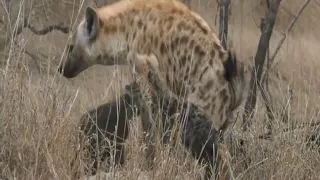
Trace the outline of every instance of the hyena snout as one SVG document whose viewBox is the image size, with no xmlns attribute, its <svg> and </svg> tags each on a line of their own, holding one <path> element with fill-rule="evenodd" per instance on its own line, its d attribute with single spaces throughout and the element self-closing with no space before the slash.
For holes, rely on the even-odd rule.
<svg viewBox="0 0 320 180">
<path fill-rule="evenodd" d="M 59 66 L 58 71 L 60 73 L 65 77 L 68 78 L 73 78 L 77 76 L 80 73 L 89 67 L 89 66 L 81 55 L 76 55 L 74 45 L 70 44 L 72 45 L 68 45 L 68 52 L 66 60 Z"/>
</svg>

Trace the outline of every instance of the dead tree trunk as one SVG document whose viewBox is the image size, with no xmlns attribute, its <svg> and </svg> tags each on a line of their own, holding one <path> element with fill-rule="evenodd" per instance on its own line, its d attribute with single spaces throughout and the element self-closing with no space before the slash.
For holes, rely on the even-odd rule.
<svg viewBox="0 0 320 180">
<path fill-rule="evenodd" d="M 230 0 L 220 0 L 220 6 L 219 15 L 220 13 L 219 22 L 219 38 L 224 48 L 227 49 L 227 45 L 228 27 L 228 19 L 230 3 Z"/>
<path fill-rule="evenodd" d="M 252 90 L 250 93 L 246 103 L 245 104 L 245 111 L 243 117 L 244 124 L 243 125 L 243 130 L 245 131 L 250 127 L 251 123 L 251 119 L 254 113 L 254 109 L 256 104 L 257 98 L 257 84 L 260 84 L 260 82 L 263 70 L 263 66 L 266 58 L 267 51 L 275 22 L 277 14 L 280 4 L 281 0 L 274 0 L 270 2 L 270 7 L 269 7 L 267 15 L 265 19 L 263 19 L 262 33 L 260 38 L 258 47 L 257 52 L 255 58 L 255 65 L 253 71 L 252 69 L 250 84 L 250 90 Z"/>
</svg>

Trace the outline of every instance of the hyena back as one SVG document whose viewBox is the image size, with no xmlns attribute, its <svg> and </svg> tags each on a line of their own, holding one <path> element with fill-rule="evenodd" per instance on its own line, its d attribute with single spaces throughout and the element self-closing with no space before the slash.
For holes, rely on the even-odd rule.
<svg viewBox="0 0 320 180">
<path fill-rule="evenodd" d="M 87 68 L 95 64 L 110 64 L 107 57 L 127 56 L 127 63 L 136 68 L 138 73 L 143 77 L 141 81 L 146 83 L 146 73 L 151 71 L 159 77 L 160 87 L 167 90 L 176 96 L 185 95 L 186 100 L 203 110 L 208 118 L 212 121 L 217 131 L 224 130 L 233 119 L 233 111 L 242 103 L 244 82 L 242 66 L 238 68 L 235 55 L 223 49 L 219 40 L 208 24 L 196 13 L 182 3 L 174 0 L 123 0 L 98 9 L 87 8 L 84 18 L 76 30 L 74 47 L 69 54 L 65 63 L 63 75 L 69 78 L 74 77 Z M 63 66 L 58 70 L 62 71 Z"/>
</svg>

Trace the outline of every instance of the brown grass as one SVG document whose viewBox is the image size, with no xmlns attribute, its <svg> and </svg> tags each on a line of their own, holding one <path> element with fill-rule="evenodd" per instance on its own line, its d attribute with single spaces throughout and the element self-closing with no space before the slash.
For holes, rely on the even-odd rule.
<svg viewBox="0 0 320 180">
<path fill-rule="evenodd" d="M 69 80 L 56 73 L 56 69 L 62 56 L 66 43 L 67 35 L 57 32 L 53 32 L 44 36 L 36 36 L 26 29 L 18 36 L 13 38 L 18 44 L 5 43 L 6 39 L 11 38 L 6 31 L 6 26 L 2 26 L 0 37 L 1 56 L 0 61 L 0 163 L 0 179 L 71 179 L 74 172 L 69 165 L 75 151 L 78 147 L 77 126 L 78 120 L 85 111 L 120 95 L 125 85 L 130 82 L 126 66 L 105 67 L 101 66 L 91 67 L 76 78 Z M 319 121 L 319 103 L 320 74 L 317 70 L 320 66 L 317 54 L 320 49 L 320 40 L 319 36 L 320 28 L 320 8 L 319 1 L 313 0 L 299 19 L 280 51 L 272 67 L 270 82 L 270 89 L 275 118 L 274 127 L 274 140 L 262 140 L 257 137 L 266 131 L 266 115 L 263 101 L 259 98 L 253 125 L 250 132 L 243 134 L 237 125 L 234 130 L 234 142 L 229 146 L 232 156 L 232 163 L 238 179 L 317 179 L 320 175 L 320 162 L 319 147 L 311 148 L 305 143 L 305 135 L 311 132 L 313 128 L 305 128 L 285 132 L 281 129 L 296 127 L 303 123 L 309 123 Z M 244 1 L 233 1 L 230 25 L 230 37 L 240 59 L 247 64 L 250 71 L 260 35 L 257 25 L 265 12 L 264 0 L 248 0 Z M 82 6 L 77 0 L 77 5 L 73 6 L 73 0 L 59 1 L 46 0 L 35 2 L 31 7 L 31 1 L 25 1 L 23 9 L 19 8 L 19 0 L 12 0 L 12 6 L 11 25 L 15 25 L 17 16 L 30 16 L 30 23 L 39 28 L 52 24 L 62 23 L 75 25 L 82 16 L 76 19 L 80 7 L 82 13 L 86 5 L 94 5 L 93 1 L 86 1 Z M 194 159 L 182 155 L 183 148 L 179 146 L 173 155 L 168 154 L 169 149 L 165 148 L 158 154 L 155 171 L 148 172 L 149 177 L 156 179 L 195 179 L 202 171 Z M 139 121 L 135 120 L 132 124 L 130 136 L 127 146 L 127 163 L 121 171 L 126 179 L 134 179 L 142 171 L 143 157 L 142 151 L 144 147 L 140 144 Z M 285 29 L 302 3 L 302 0 L 283 0 L 277 20 L 270 47 L 273 52 Z M 214 23 L 217 5 L 215 0 L 192 0 L 192 7 L 198 12 L 217 30 Z M 293 100 L 287 108 L 287 121 L 281 121 L 283 115 L 282 110 L 286 103 L 286 97 L 289 89 L 293 89 Z M 245 140 L 245 146 L 239 146 L 239 139 Z M 0 12 L 4 17 L 8 17 L 2 7 Z M 35 55 L 36 58 L 31 58 L 26 51 Z M 81 170 L 82 164 L 75 170 Z"/>
</svg>

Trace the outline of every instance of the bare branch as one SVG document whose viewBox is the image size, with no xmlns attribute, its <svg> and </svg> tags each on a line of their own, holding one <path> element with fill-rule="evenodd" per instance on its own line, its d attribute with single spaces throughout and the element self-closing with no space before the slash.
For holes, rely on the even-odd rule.
<svg viewBox="0 0 320 180">
<path fill-rule="evenodd" d="M 273 27 L 275 23 L 275 21 L 280 4 L 281 0 L 275 0 L 274 2 L 270 4 L 270 8 L 268 9 L 268 13 L 264 22 L 261 36 L 260 38 L 258 47 L 257 52 L 255 58 L 255 66 L 252 71 L 251 76 L 250 84 L 250 88 L 252 91 L 249 95 L 247 102 L 245 104 L 245 111 L 243 117 L 244 122 L 243 126 L 243 130 L 247 130 L 247 129 L 251 124 L 251 118 L 254 113 L 254 109 L 256 104 L 257 96 L 257 84 L 260 84 L 261 76 L 262 76 L 263 68 L 267 53 L 267 49 L 268 49 L 271 36 L 273 31 Z"/>
<path fill-rule="evenodd" d="M 289 25 L 285 32 L 284 34 L 283 32 L 283 36 L 278 45 L 274 53 L 270 58 L 270 64 L 272 64 L 272 62 L 273 62 L 281 47 L 287 37 L 287 36 L 290 32 L 292 28 L 303 11 L 309 3 L 312 0 L 306 0 L 304 4 L 302 5 L 300 9 L 294 17 L 294 18 Z"/>
<path fill-rule="evenodd" d="M 227 45 L 228 27 L 228 19 L 230 3 L 230 0 L 221 0 L 219 4 L 220 8 L 220 13 L 219 11 L 220 16 L 219 21 L 219 39 L 220 39 L 222 44 L 225 49 L 227 49 Z"/>
<path fill-rule="evenodd" d="M 23 25 L 18 27 L 17 29 L 17 33 L 15 34 L 19 35 L 22 32 L 23 28 L 27 28 L 31 30 L 34 34 L 39 35 L 44 35 L 54 30 L 56 30 L 66 34 L 70 32 L 70 28 L 66 26 L 65 27 L 62 23 L 55 25 L 51 25 L 46 27 L 42 29 L 37 29 L 29 24 L 28 21 L 28 19 L 24 19 L 24 21 Z"/>
</svg>

